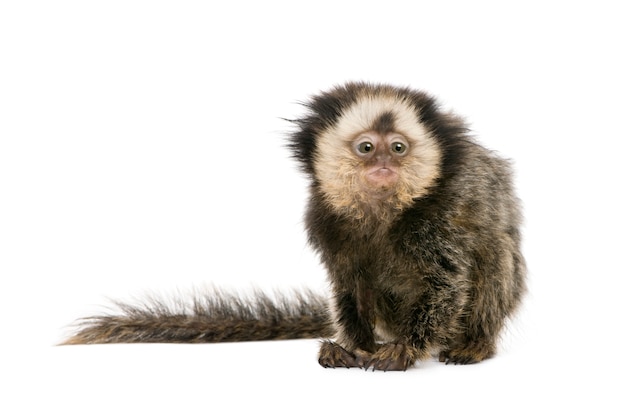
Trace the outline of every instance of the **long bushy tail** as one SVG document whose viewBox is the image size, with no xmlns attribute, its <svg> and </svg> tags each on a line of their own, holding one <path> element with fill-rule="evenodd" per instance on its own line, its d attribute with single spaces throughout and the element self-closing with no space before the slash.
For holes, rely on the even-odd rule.
<svg viewBox="0 0 626 401">
<path fill-rule="evenodd" d="M 334 333 L 329 315 L 327 301 L 322 297 L 307 291 L 289 296 L 275 295 L 271 296 L 259 291 L 244 297 L 212 289 L 209 294 L 195 295 L 186 301 L 181 299 L 161 300 L 151 297 L 138 305 L 116 302 L 117 312 L 105 315 L 83 318 L 76 323 L 76 331 L 61 345 L 108 343 L 200 343 L 250 341 L 332 337 Z"/>
</svg>

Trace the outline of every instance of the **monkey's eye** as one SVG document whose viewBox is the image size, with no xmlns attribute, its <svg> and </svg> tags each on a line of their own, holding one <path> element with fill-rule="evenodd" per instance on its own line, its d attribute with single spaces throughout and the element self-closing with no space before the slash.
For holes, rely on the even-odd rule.
<svg viewBox="0 0 626 401">
<path fill-rule="evenodd" d="M 399 142 L 395 142 L 391 144 L 391 148 L 392 152 L 399 154 L 404 154 L 407 150 L 408 146 L 403 143 Z"/>
<path fill-rule="evenodd" d="M 357 149 L 359 153 L 364 154 L 370 153 L 370 152 L 374 150 L 374 145 L 370 142 L 366 142 L 363 142 L 357 145 Z"/>
</svg>

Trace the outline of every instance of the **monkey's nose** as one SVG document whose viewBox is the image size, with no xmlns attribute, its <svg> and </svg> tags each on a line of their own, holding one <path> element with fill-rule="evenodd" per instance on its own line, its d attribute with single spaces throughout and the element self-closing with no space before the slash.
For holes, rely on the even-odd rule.
<svg viewBox="0 0 626 401">
<path fill-rule="evenodd" d="M 377 152 L 375 156 L 375 159 L 380 162 L 387 162 L 391 159 L 391 155 L 390 155 L 386 152 Z"/>
</svg>

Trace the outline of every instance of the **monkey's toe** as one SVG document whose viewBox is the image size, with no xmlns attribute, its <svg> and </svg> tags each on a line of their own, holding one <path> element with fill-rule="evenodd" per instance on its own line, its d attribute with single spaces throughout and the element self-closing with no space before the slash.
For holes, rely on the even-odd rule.
<svg viewBox="0 0 626 401">
<path fill-rule="evenodd" d="M 495 353 L 495 346 L 489 343 L 473 343 L 475 344 L 470 344 L 462 348 L 443 351 L 439 354 L 439 361 L 448 364 L 461 364 L 461 365 L 477 363 L 489 358 Z"/>
</svg>

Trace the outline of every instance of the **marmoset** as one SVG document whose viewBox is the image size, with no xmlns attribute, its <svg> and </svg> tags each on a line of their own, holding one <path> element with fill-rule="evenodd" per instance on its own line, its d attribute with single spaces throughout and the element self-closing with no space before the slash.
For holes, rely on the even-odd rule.
<svg viewBox="0 0 626 401">
<path fill-rule="evenodd" d="M 377 370 L 402 370 L 436 354 L 441 362 L 459 364 L 477 363 L 494 355 L 502 328 L 518 307 L 525 292 L 526 267 L 520 248 L 521 211 L 512 183 L 511 164 L 477 143 L 460 117 L 442 110 L 434 98 L 423 92 L 406 88 L 353 81 L 309 98 L 304 116 L 292 121 L 296 128 L 290 133 L 288 145 L 310 182 L 310 196 L 304 219 L 310 245 L 319 255 L 329 278 L 330 295 L 326 297 L 308 292 L 275 298 L 260 292 L 246 298 L 218 291 L 192 297 L 186 307 L 171 307 L 166 301 L 150 300 L 138 305 L 119 303 L 119 313 L 80 319 L 76 332 L 64 344 L 148 342 L 217 342 L 267 340 L 297 338 L 322 338 L 318 362 L 325 367 L 356 367 Z"/>
</svg>

